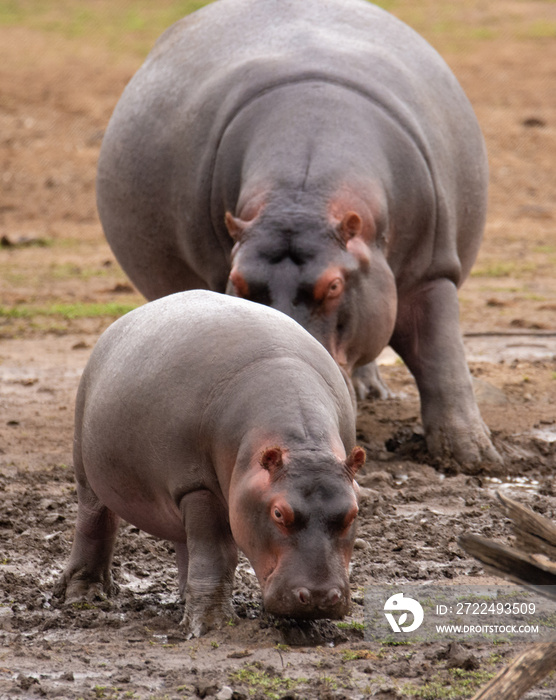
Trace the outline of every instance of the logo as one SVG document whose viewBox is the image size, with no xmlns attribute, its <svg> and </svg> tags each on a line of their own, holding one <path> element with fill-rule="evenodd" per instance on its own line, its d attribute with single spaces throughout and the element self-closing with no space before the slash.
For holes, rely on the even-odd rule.
<svg viewBox="0 0 556 700">
<path fill-rule="evenodd" d="M 424 612 L 422 607 L 419 602 L 412 598 L 408 597 L 404 597 L 403 593 L 399 593 L 390 597 L 384 605 L 385 615 L 391 627 L 394 632 L 410 632 L 419 628 L 423 621 L 424 617 Z M 403 626 L 407 620 L 409 611 L 413 616 L 413 622 L 407 626 Z M 393 613 L 385 611 L 402 612 L 396 623 Z"/>
</svg>

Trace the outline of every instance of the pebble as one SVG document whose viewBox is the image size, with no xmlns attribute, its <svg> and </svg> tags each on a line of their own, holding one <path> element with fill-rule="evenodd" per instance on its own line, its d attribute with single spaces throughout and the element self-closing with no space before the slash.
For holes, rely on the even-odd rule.
<svg viewBox="0 0 556 700">
<path fill-rule="evenodd" d="M 219 700 L 231 700 L 231 699 L 233 695 L 233 689 L 228 686 L 223 686 L 220 691 L 216 694 L 216 699 Z"/>
</svg>

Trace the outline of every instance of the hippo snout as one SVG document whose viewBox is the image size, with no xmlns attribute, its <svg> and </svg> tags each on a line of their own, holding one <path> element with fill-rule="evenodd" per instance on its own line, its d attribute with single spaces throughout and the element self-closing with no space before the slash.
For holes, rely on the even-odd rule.
<svg viewBox="0 0 556 700">
<path fill-rule="evenodd" d="M 311 606 L 326 611 L 337 606 L 342 601 L 342 594 L 339 588 L 335 587 L 324 591 L 311 591 L 304 587 L 294 589 L 293 594 L 302 606 Z"/>
<path fill-rule="evenodd" d="M 272 614 L 289 617 L 317 619 L 321 618 L 338 619 L 349 613 L 349 589 L 335 585 L 314 587 L 306 586 L 282 587 L 274 594 L 270 592 L 264 596 L 265 609 Z"/>
</svg>

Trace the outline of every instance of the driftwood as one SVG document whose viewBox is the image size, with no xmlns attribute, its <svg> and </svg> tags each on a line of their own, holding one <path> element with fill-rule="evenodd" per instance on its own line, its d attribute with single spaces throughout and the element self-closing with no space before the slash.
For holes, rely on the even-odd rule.
<svg viewBox="0 0 556 700">
<path fill-rule="evenodd" d="M 460 536 L 459 543 L 466 551 L 477 559 L 488 569 L 494 573 L 546 596 L 556 599 L 556 565 L 545 557 L 556 559 L 556 526 L 549 520 L 517 502 L 499 493 L 498 498 L 505 513 L 511 521 L 516 539 L 516 549 L 472 534 Z M 540 558 L 534 554 L 545 556 Z"/>
<path fill-rule="evenodd" d="M 556 526 L 549 520 L 511 499 L 498 493 L 498 498 L 505 513 L 511 521 L 516 539 L 516 549 L 475 535 L 463 535 L 459 540 L 460 545 L 470 554 L 480 561 L 487 569 L 505 578 L 548 597 L 556 600 L 556 564 L 547 558 L 556 559 Z M 472 700 L 518 700 L 530 689 L 556 668 L 556 641 L 536 644 L 516 658 L 511 664 L 500 671 L 495 678 L 475 695 Z"/>
<path fill-rule="evenodd" d="M 498 497 L 505 514 L 512 521 L 517 547 L 525 551 L 542 553 L 556 561 L 556 526 L 553 522 L 515 501 L 499 493 Z"/>
<path fill-rule="evenodd" d="M 556 599 L 556 565 L 548 561 L 540 561 L 533 556 L 475 535 L 462 535 L 459 540 L 460 545 L 470 554 L 480 561 L 487 570 L 506 579 L 546 596 Z"/>
<path fill-rule="evenodd" d="M 556 642 L 534 644 L 530 649 L 520 655 L 508 666 L 504 668 L 484 687 L 474 696 L 471 700 L 518 700 L 530 689 L 556 668 Z"/>
</svg>

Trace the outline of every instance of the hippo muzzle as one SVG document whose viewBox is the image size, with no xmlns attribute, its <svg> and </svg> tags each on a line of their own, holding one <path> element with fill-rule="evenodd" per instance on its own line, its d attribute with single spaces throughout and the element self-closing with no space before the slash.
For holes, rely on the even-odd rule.
<svg viewBox="0 0 556 700">
<path fill-rule="evenodd" d="M 340 619 L 349 612 L 350 604 L 350 591 L 346 572 L 343 576 L 339 576 L 323 581 L 312 579 L 280 575 L 271 578 L 263 589 L 263 600 L 266 611 L 275 615 L 298 618 L 315 619 L 323 618 L 332 619 Z"/>
</svg>

